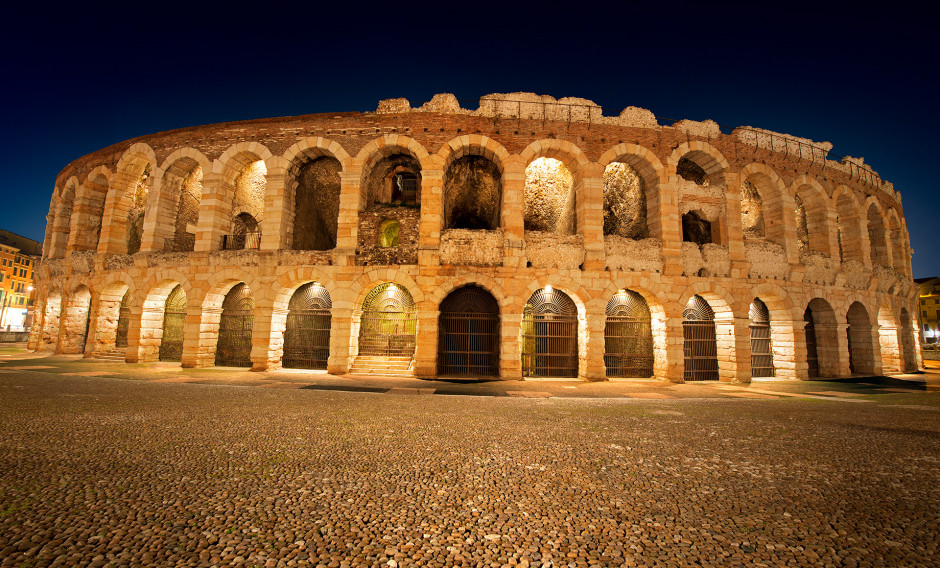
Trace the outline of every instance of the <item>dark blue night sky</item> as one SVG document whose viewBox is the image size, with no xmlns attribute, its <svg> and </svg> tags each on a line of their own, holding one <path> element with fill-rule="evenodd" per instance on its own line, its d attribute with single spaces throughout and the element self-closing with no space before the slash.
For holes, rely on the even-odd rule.
<svg viewBox="0 0 940 568">
<path fill-rule="evenodd" d="M 860 156 L 900 191 L 912 242 L 914 277 L 940 275 L 940 254 L 933 245 L 938 161 L 934 148 L 938 127 L 938 53 L 930 21 L 912 10 L 780 4 L 780 8 L 755 8 L 756 3 L 699 3 L 697 7 L 640 8 L 629 3 L 526 4 L 519 8 L 500 3 L 370 4 L 347 2 L 342 10 L 307 4 L 229 2 L 219 7 L 165 4 L 117 4 L 90 15 L 86 6 L 7 9 L 7 33 L 1 38 L 6 56 L 0 190 L 4 198 L 0 227 L 41 241 L 55 177 L 72 159 L 114 143 L 143 134 L 215 122 L 334 111 L 372 111 L 380 99 L 404 96 L 417 105 L 444 91 L 470 102 L 487 93 L 523 91 L 591 99 L 613 114 L 627 106 L 647 107 L 660 117 L 714 120 L 725 127 L 749 125 L 834 144 L 833 154 Z"/>
</svg>

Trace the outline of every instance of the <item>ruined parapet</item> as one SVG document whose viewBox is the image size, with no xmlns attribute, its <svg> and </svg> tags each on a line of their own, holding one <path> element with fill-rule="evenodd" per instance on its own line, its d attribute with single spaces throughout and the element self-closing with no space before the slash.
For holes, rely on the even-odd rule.
<svg viewBox="0 0 940 568">
<path fill-rule="evenodd" d="M 681 120 L 673 124 L 672 127 L 689 136 L 694 136 L 706 138 L 716 138 L 721 135 L 720 128 L 718 124 L 712 120 L 696 121 L 685 119 L 687 120 Z"/>
<path fill-rule="evenodd" d="M 880 265 L 875 265 L 873 268 L 873 278 L 876 279 L 876 288 L 878 292 L 891 293 L 896 289 L 900 282 L 897 274 L 892 268 Z"/>
<path fill-rule="evenodd" d="M 837 278 L 837 285 L 842 281 L 842 285 L 848 288 L 860 290 L 865 290 L 870 287 L 873 273 L 873 269 L 855 260 L 850 260 L 842 263 L 840 272 Z"/>
<path fill-rule="evenodd" d="M 578 235 L 560 235 L 539 231 L 525 231 L 525 252 L 529 265 L 534 268 L 578 269 L 585 259 L 585 254 L 582 237 Z"/>
<path fill-rule="evenodd" d="M 94 271 L 95 265 L 95 259 L 96 255 L 95 251 L 73 251 L 68 258 L 70 272 L 74 274 L 88 274 Z"/>
<path fill-rule="evenodd" d="M 480 266 L 497 266 L 502 264 L 504 238 L 502 230 L 487 231 L 460 229 L 450 229 L 442 232 L 440 246 L 440 264 Z"/>
<path fill-rule="evenodd" d="M 746 259 L 750 265 L 750 278 L 759 278 L 784 279 L 788 277 L 790 270 L 784 247 L 776 243 L 760 240 L 747 240 L 745 244 Z"/>
<path fill-rule="evenodd" d="M 611 270 L 616 270 L 636 272 L 648 272 L 661 273 L 663 268 L 662 242 L 660 239 L 650 238 L 636 240 L 608 234 L 605 238 L 606 267 Z"/>
<path fill-rule="evenodd" d="M 839 269 L 839 263 L 831 258 L 821 253 L 811 251 L 800 255 L 801 261 L 805 268 L 803 279 L 804 283 L 818 284 L 829 286 L 835 283 L 837 273 Z"/>
<path fill-rule="evenodd" d="M 683 275 L 693 277 L 727 277 L 730 273 L 731 263 L 728 248 L 720 245 L 711 243 L 700 246 L 690 242 L 682 242 L 681 260 L 683 269 Z"/>
<path fill-rule="evenodd" d="M 740 141 L 755 147 L 781 153 L 816 162 L 824 163 L 833 146 L 829 141 L 817 142 L 807 138 L 803 138 L 749 126 L 741 126 L 734 129 L 731 134 Z"/>
</svg>

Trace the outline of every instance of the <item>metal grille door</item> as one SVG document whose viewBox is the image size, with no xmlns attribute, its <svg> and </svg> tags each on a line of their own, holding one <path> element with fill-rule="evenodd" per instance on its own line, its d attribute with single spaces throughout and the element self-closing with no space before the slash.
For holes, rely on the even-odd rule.
<svg viewBox="0 0 940 568">
<path fill-rule="evenodd" d="M 714 314 L 707 302 L 696 294 L 689 301 L 683 313 L 684 353 L 684 381 L 718 380 L 719 376 L 718 370 L 717 349 L 714 321 Z"/>
<path fill-rule="evenodd" d="M 168 296 L 165 305 L 162 337 L 159 354 L 159 360 L 164 361 L 182 361 L 183 339 L 186 310 L 186 295 L 181 286 L 177 285 Z"/>
<path fill-rule="evenodd" d="M 120 305 L 115 338 L 115 348 L 126 348 L 128 345 L 128 332 L 130 316 L 130 309 L 128 305 L 129 301 L 129 292 L 125 292 Z"/>
<path fill-rule="evenodd" d="M 301 286 L 290 299 L 284 338 L 283 366 L 287 368 L 326 369 L 330 351 L 331 301 L 328 291 L 318 283 L 312 282 Z"/>
<path fill-rule="evenodd" d="M 818 359 L 817 342 L 815 328 L 811 309 L 807 308 L 804 314 L 804 321 L 806 324 L 804 328 L 807 353 L 808 373 L 808 377 L 815 378 L 820 376 L 820 372 Z"/>
<path fill-rule="evenodd" d="M 443 300 L 440 306 L 438 356 L 438 371 L 440 375 L 463 376 L 498 376 L 499 367 L 500 324 L 498 303 L 493 296 L 478 286 L 469 285 L 454 291 Z"/>
<path fill-rule="evenodd" d="M 223 310 L 220 319 L 215 361 L 216 366 L 250 367 L 251 340 L 253 323 L 253 300 L 247 287 L 244 283 L 239 283 L 227 294 L 222 305 Z"/>
<path fill-rule="evenodd" d="M 412 357 L 415 351 L 416 331 L 416 307 L 410 294 L 404 287 L 391 283 L 384 283 L 371 290 L 364 302 L 360 325 L 358 354 L 366 356 L 399 356 Z"/>
<path fill-rule="evenodd" d="M 524 306 L 522 325 L 522 358 L 523 376 L 540 377 L 577 377 L 578 373 L 577 311 L 574 302 L 563 292 L 548 288 L 535 291 Z"/>
<path fill-rule="evenodd" d="M 755 298 L 750 307 L 749 315 L 750 319 L 751 367 L 751 377 L 775 377 L 775 370 L 773 362 L 773 355 L 771 341 L 771 332 L 769 311 L 764 303 L 759 299 Z"/>
<path fill-rule="evenodd" d="M 605 352 L 604 359 L 608 377 L 649 377 L 653 375 L 653 347 L 650 311 L 644 298 L 639 294 L 630 290 L 621 290 L 615 294 L 607 304 L 605 334 Z"/>
</svg>

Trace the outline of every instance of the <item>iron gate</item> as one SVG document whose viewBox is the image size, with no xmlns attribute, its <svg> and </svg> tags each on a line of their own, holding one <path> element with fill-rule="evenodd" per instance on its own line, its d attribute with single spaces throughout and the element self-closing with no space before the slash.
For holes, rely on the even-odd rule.
<svg viewBox="0 0 940 568">
<path fill-rule="evenodd" d="M 183 346 L 183 334 L 186 312 L 186 295 L 181 286 L 177 285 L 168 295 L 165 305 L 162 336 L 159 354 L 160 361 L 181 361 Z"/>
<path fill-rule="evenodd" d="M 606 308 L 605 343 L 605 351 L 604 360 L 608 377 L 649 377 L 653 375 L 653 345 L 651 329 L 651 318 L 648 305 L 643 297 L 638 293 L 624 289 L 613 295 Z"/>
<path fill-rule="evenodd" d="M 499 376 L 500 319 L 499 314 L 499 305 L 493 296 L 483 289 L 474 285 L 468 285 L 449 294 L 440 304 L 438 355 L 438 371 L 440 375 L 472 376 L 476 375 L 491 376 Z"/>
<path fill-rule="evenodd" d="M 215 366 L 251 367 L 250 357 L 254 302 L 247 287 L 244 283 L 239 283 L 230 290 L 222 304 L 222 313 L 220 319 L 215 361 Z"/>
<path fill-rule="evenodd" d="M 289 302 L 284 339 L 284 346 L 282 363 L 285 368 L 326 369 L 330 351 L 331 307 L 331 299 L 327 290 L 320 283 L 312 282 L 299 287 Z"/>
<path fill-rule="evenodd" d="M 812 378 L 819 377 L 820 373 L 818 358 L 817 343 L 815 328 L 811 309 L 808 307 L 804 313 L 805 331 L 805 337 L 807 353 L 808 372 L 808 376 Z"/>
<path fill-rule="evenodd" d="M 578 373 L 577 311 L 574 302 L 563 292 L 548 288 L 535 291 L 524 306 L 522 325 L 522 358 L 523 376 L 541 377 L 577 377 Z"/>
<path fill-rule="evenodd" d="M 695 295 L 689 301 L 683 313 L 684 355 L 684 381 L 718 380 L 719 376 L 718 370 L 717 349 L 714 321 L 714 314 L 708 303 L 701 296 Z"/>
<path fill-rule="evenodd" d="M 128 305 L 129 297 L 129 292 L 124 292 L 119 309 L 119 315 L 117 323 L 115 341 L 115 348 L 126 348 L 128 345 L 128 332 L 130 316 L 130 309 Z"/>
<path fill-rule="evenodd" d="M 750 321 L 751 377 L 775 377 L 775 370 L 773 362 L 773 355 L 771 341 L 771 332 L 769 311 L 764 303 L 759 299 L 755 298 L 751 304 L 749 312 Z"/>
<path fill-rule="evenodd" d="M 416 334 L 416 307 L 410 294 L 405 288 L 392 283 L 386 283 L 375 287 L 368 295 L 363 303 L 363 310 L 360 322 L 358 354 L 366 356 L 393 356 L 414 357 Z"/>
</svg>

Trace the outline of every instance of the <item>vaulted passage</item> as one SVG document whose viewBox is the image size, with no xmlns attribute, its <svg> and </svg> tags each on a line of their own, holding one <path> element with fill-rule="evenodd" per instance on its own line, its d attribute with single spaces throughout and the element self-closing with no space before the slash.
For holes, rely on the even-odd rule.
<svg viewBox="0 0 940 568">
<path fill-rule="evenodd" d="M 572 175 L 566 166 L 559 160 L 551 158 L 538 158 L 530 163 L 525 170 L 524 203 L 524 230 L 529 231 L 539 231 L 565 235 L 576 234 L 575 197 Z"/>
<path fill-rule="evenodd" d="M 874 374 L 874 358 L 871 323 L 867 311 L 861 303 L 855 302 L 850 306 L 847 316 L 849 326 L 847 330 L 850 367 L 851 373 L 868 374 Z"/>
<path fill-rule="evenodd" d="M 185 292 L 181 286 L 177 285 L 169 294 L 165 303 L 161 342 L 159 352 L 159 360 L 164 361 L 181 361 L 182 353 L 187 300 Z"/>
<path fill-rule="evenodd" d="M 550 287 L 537 290 L 532 294 L 524 307 L 522 325 L 522 358 L 523 376 L 540 377 L 578 377 L 578 342 L 577 338 L 578 324 L 577 310 L 575 304 L 565 293 Z"/>
<path fill-rule="evenodd" d="M 146 164 L 137 181 L 131 197 L 132 201 L 131 207 L 128 213 L 127 224 L 127 254 L 136 254 L 140 249 L 143 232 L 144 216 L 149 190 L 152 183 L 150 165 Z"/>
<path fill-rule="evenodd" d="M 604 360 L 608 377 L 649 377 L 653 375 L 653 346 L 650 311 L 647 303 L 641 295 L 631 290 L 624 289 L 613 295 L 607 305 L 606 312 L 605 339 L 605 351 Z"/>
<path fill-rule="evenodd" d="M 328 292 L 320 283 L 312 282 L 299 287 L 290 300 L 284 337 L 283 366 L 287 368 L 326 369 L 329 356 L 332 302 Z"/>
<path fill-rule="evenodd" d="M 321 157 L 301 165 L 296 175 L 296 188 L 294 210 L 293 245 L 294 250 L 330 250 L 336 246 L 336 240 L 339 205 L 341 163 L 333 157 Z"/>
<path fill-rule="evenodd" d="M 817 337 L 813 317 L 812 311 L 808 306 L 804 313 L 804 319 L 805 325 L 804 330 L 807 354 L 808 374 L 808 378 L 816 378 L 820 376 L 820 369 L 818 355 Z"/>
<path fill-rule="evenodd" d="M 495 163 L 485 157 L 476 155 L 469 155 L 456 159 L 448 168 L 444 178 L 444 229 L 493 230 L 499 228 L 502 193 L 501 174 Z"/>
<path fill-rule="evenodd" d="M 118 312 L 118 318 L 115 339 L 115 348 L 128 348 L 128 332 L 130 320 L 130 313 L 129 300 L 130 296 L 129 292 L 125 292 L 120 304 Z"/>
<path fill-rule="evenodd" d="M 370 291 L 363 303 L 359 334 L 359 356 L 367 356 L 413 357 L 416 343 L 416 306 L 409 291 L 405 287 L 392 283 L 385 283 L 377 286 Z"/>
<path fill-rule="evenodd" d="M 455 376 L 499 376 L 500 321 L 498 302 L 491 294 L 479 286 L 467 285 L 452 292 L 441 302 L 439 320 L 438 371 L 440 375 Z"/>
<path fill-rule="evenodd" d="M 837 333 L 838 326 L 834 310 L 826 301 L 820 298 L 814 298 L 808 305 L 804 313 L 806 347 L 807 345 L 807 359 L 809 366 L 809 377 L 813 378 L 829 376 L 837 376 L 839 372 L 839 347 Z"/>
<path fill-rule="evenodd" d="M 626 163 L 614 162 L 606 166 L 604 172 L 604 235 L 615 235 L 632 239 L 640 239 L 647 238 L 649 234 L 647 223 L 647 202 L 644 181 L 636 171 Z"/>
<path fill-rule="evenodd" d="M 750 322 L 749 328 L 751 349 L 750 353 L 752 377 L 774 377 L 775 373 L 771 340 L 771 331 L 769 311 L 766 306 L 759 298 L 755 298 L 751 304 L 749 312 Z"/>
<path fill-rule="evenodd" d="M 250 367 L 251 340 L 253 325 L 254 302 L 248 287 L 243 283 L 239 283 L 232 288 L 226 296 L 222 304 L 222 311 L 220 319 L 215 361 L 215 366 Z"/>
<path fill-rule="evenodd" d="M 689 301 L 683 313 L 684 351 L 684 381 L 718 380 L 719 376 L 718 371 L 717 348 L 714 319 L 714 313 L 707 301 L 696 294 Z"/>
</svg>

